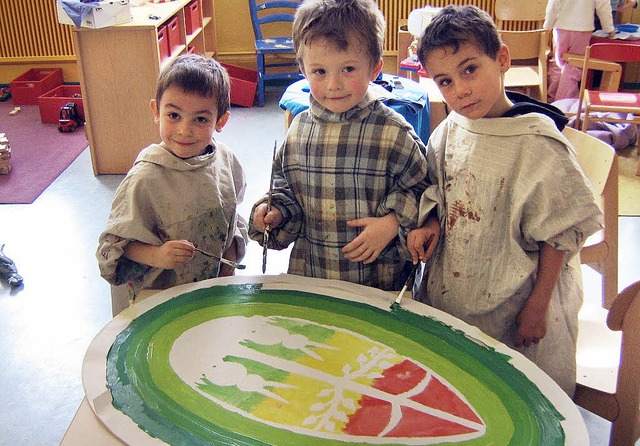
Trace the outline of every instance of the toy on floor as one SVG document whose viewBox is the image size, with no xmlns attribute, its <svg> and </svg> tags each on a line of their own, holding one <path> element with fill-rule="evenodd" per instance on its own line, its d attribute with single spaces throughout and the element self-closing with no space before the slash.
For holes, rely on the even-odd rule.
<svg viewBox="0 0 640 446">
<path fill-rule="evenodd" d="M 80 126 L 84 125 L 84 117 L 79 114 L 77 104 L 74 102 L 70 102 L 60 108 L 59 123 L 58 130 L 61 132 L 74 132 Z"/>
<path fill-rule="evenodd" d="M 0 87 L 0 102 L 4 102 L 8 100 L 11 96 L 11 91 L 10 87 L 6 86 L 8 87 Z"/>
<path fill-rule="evenodd" d="M 7 174 L 11 171 L 12 167 L 11 160 L 11 148 L 8 139 L 5 135 L 5 133 L 0 133 L 0 174 Z"/>
<path fill-rule="evenodd" d="M 8 257 L 3 253 L 4 247 L 4 243 L 0 248 L 0 276 L 7 281 L 7 283 L 13 287 L 17 287 L 23 285 L 23 278 L 18 273 L 18 271 L 14 261 Z"/>
</svg>

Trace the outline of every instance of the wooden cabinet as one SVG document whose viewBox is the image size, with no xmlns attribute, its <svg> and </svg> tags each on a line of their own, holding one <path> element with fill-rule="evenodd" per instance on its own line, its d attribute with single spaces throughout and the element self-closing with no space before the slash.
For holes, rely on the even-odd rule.
<svg viewBox="0 0 640 446">
<path fill-rule="evenodd" d="M 159 141 L 159 133 L 149 105 L 150 101 L 155 95 L 155 85 L 161 68 L 179 55 L 190 51 L 211 56 L 216 55 L 216 38 L 214 14 L 214 0 L 176 0 L 165 3 L 151 3 L 131 8 L 133 19 L 130 23 L 102 29 L 77 29 L 73 32 L 83 96 L 87 132 L 91 153 L 94 174 L 124 174 L 129 170 L 140 150 L 152 143 Z M 162 38 L 169 38 L 169 53 L 161 57 Z M 187 34 L 187 21 L 196 25 L 191 28 L 191 34 Z M 194 8 L 193 1 L 200 2 Z"/>
</svg>

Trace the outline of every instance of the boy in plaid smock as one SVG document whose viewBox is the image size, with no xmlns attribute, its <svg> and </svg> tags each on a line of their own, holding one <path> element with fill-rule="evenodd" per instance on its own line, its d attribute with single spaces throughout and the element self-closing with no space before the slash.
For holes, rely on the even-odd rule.
<svg viewBox="0 0 640 446">
<path fill-rule="evenodd" d="M 403 117 L 380 102 L 368 86 L 381 72 L 385 19 L 373 0 L 305 0 L 297 10 L 293 28 L 293 40 L 301 70 L 309 82 L 311 93 L 310 108 L 295 117 L 274 162 L 274 187 L 271 210 L 267 211 L 266 196 L 257 202 L 252 211 L 250 237 L 262 243 L 262 232 L 270 225 L 269 248 L 283 249 L 293 242 L 288 273 L 312 277 L 338 279 L 388 290 L 400 290 L 411 268 L 411 262 L 406 249 L 406 234 L 417 224 L 418 198 L 424 190 L 427 169 L 424 144 Z"/>
</svg>

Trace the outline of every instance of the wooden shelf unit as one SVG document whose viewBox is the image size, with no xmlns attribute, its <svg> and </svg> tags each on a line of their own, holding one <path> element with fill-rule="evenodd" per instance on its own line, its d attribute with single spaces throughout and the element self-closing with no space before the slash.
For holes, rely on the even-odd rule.
<svg viewBox="0 0 640 446">
<path fill-rule="evenodd" d="M 131 8 L 133 19 L 130 23 L 101 29 L 76 28 L 73 32 L 84 104 L 87 136 L 89 141 L 94 174 L 125 174 L 130 168 L 140 150 L 152 143 L 159 141 L 159 133 L 149 105 L 150 101 L 155 95 L 155 86 L 161 67 L 192 47 L 194 51 L 212 57 L 216 55 L 216 39 L 214 9 L 214 0 L 201 0 L 200 11 L 202 27 L 195 29 L 191 35 L 186 34 L 185 15 L 189 12 L 187 7 L 193 0 L 176 0 L 165 3 L 151 3 Z M 171 21 L 174 17 L 178 18 L 180 44 L 174 48 L 169 57 L 161 61 L 157 30 Z"/>
</svg>

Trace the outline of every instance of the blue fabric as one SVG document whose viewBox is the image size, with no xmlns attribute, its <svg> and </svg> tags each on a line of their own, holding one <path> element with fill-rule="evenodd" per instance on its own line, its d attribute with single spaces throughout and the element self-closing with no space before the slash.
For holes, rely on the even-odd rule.
<svg viewBox="0 0 640 446">
<path fill-rule="evenodd" d="M 409 79 L 388 74 L 383 74 L 382 79 L 394 86 L 396 81 L 400 82 L 403 88 L 393 88 L 388 98 L 381 101 L 402 115 L 412 126 L 422 141 L 426 144 L 430 134 L 430 109 L 426 90 L 418 83 Z M 310 107 L 309 83 L 305 78 L 290 85 L 283 94 L 279 102 L 280 107 L 284 110 L 289 110 L 294 116 Z"/>
<path fill-rule="evenodd" d="M 87 14 L 92 11 L 93 7 L 97 4 L 99 4 L 99 1 L 84 3 L 77 0 L 58 0 L 64 10 L 68 15 L 77 27 L 81 27 L 82 21 Z"/>
</svg>

